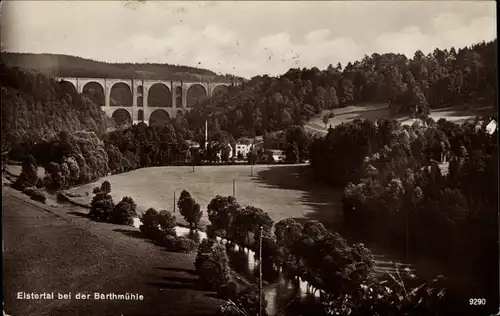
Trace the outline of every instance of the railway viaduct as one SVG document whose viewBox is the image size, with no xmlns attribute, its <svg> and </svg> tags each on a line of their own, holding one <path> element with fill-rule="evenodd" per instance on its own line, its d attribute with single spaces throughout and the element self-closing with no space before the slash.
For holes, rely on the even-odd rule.
<svg viewBox="0 0 500 316">
<path fill-rule="evenodd" d="M 118 121 L 127 120 L 129 124 L 142 122 L 149 124 L 176 117 L 180 113 L 185 113 L 203 99 L 228 90 L 229 83 L 202 81 L 195 82 L 156 80 L 129 79 L 57 77 L 56 80 L 69 87 L 89 97 L 95 102 L 101 105 L 105 113 Z"/>
</svg>

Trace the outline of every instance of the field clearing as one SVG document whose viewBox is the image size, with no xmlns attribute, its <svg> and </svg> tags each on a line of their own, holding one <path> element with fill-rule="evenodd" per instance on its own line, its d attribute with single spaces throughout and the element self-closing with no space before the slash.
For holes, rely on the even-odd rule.
<svg viewBox="0 0 500 316">
<path fill-rule="evenodd" d="M 90 203 L 93 196 L 92 189 L 107 179 L 111 184 L 112 189 L 111 193 L 116 203 L 125 196 L 130 196 L 135 200 L 138 206 L 138 212 L 142 212 L 152 207 L 158 210 L 164 209 L 172 211 L 174 204 L 174 190 L 177 199 L 183 189 L 187 189 L 200 205 L 203 212 L 202 227 L 209 223 L 206 212 L 206 206 L 217 195 L 227 196 L 232 195 L 233 185 L 235 179 L 235 194 L 238 201 L 242 206 L 251 205 L 260 208 L 267 212 L 275 222 L 285 218 L 312 218 L 320 220 L 327 225 L 332 224 L 340 219 L 341 213 L 340 191 L 322 186 L 315 183 L 310 178 L 307 165 L 254 165 L 254 177 L 250 175 L 250 166 L 239 166 L 207 166 L 195 167 L 194 174 L 191 167 L 151 167 L 106 177 L 94 183 L 84 185 L 67 190 L 66 193 L 71 193 L 79 196 L 71 199 L 80 203 Z M 182 219 L 178 214 L 178 220 Z"/>
<path fill-rule="evenodd" d="M 374 121 L 380 118 L 389 118 L 390 114 L 387 102 L 376 104 L 364 104 L 331 110 L 335 113 L 335 117 L 329 119 L 327 126 L 334 127 L 343 123 L 349 123 L 356 119 L 366 119 Z M 432 110 L 430 116 L 435 122 L 442 118 L 455 123 L 460 124 L 469 119 L 479 116 L 496 116 L 496 110 L 494 106 L 489 106 L 475 107 L 471 105 L 468 110 L 460 107 L 450 107 Z M 330 112 L 330 110 L 324 110 L 317 116 L 316 116 L 306 123 L 305 128 L 311 132 L 322 135 L 326 134 L 327 130 L 322 120 L 324 115 Z M 416 120 L 407 116 L 403 116 L 396 119 L 404 125 L 411 125 Z"/>
<path fill-rule="evenodd" d="M 455 107 L 449 107 L 440 109 L 432 110 L 430 116 L 436 123 L 439 119 L 443 118 L 449 121 L 457 124 L 461 124 L 470 119 L 472 119 L 477 116 L 496 116 L 496 109 L 492 106 L 484 106 L 482 107 L 474 108 L 466 110 Z M 397 119 L 404 125 L 411 125 L 416 120 L 412 118 L 407 117 Z"/>
<path fill-rule="evenodd" d="M 8 173 L 14 176 L 18 176 L 20 175 L 22 170 L 22 166 L 20 165 L 12 165 L 8 164 L 10 165 L 6 165 L 6 169 Z M 41 167 L 38 167 L 37 172 L 38 177 L 41 178 L 45 177 L 45 168 Z"/>
<path fill-rule="evenodd" d="M 334 127 L 343 123 L 349 123 L 356 119 L 366 119 L 374 121 L 382 117 L 389 117 L 389 109 L 387 103 L 373 103 L 371 104 L 363 104 L 330 110 L 324 110 L 317 116 L 313 117 L 310 121 L 306 123 L 305 128 L 314 133 L 326 134 L 328 126 L 332 125 Z M 323 121 L 323 116 L 330 112 L 336 113 L 334 118 L 330 118 L 327 124 L 327 129 Z"/>
</svg>

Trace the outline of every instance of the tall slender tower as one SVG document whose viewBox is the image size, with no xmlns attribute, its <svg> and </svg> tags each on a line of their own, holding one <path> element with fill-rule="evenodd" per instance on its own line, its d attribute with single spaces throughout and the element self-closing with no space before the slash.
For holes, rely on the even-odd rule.
<svg viewBox="0 0 500 316">
<path fill-rule="evenodd" d="M 205 149 L 207 148 L 208 144 L 208 120 L 206 120 L 205 125 Z"/>
</svg>

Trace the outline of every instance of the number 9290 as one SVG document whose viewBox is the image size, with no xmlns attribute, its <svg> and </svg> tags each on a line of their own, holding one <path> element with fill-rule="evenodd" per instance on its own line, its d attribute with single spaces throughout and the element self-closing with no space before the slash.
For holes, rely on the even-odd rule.
<svg viewBox="0 0 500 316">
<path fill-rule="evenodd" d="M 486 299 L 484 298 L 470 298 L 469 301 L 469 305 L 476 306 L 481 306 L 486 305 Z"/>
</svg>

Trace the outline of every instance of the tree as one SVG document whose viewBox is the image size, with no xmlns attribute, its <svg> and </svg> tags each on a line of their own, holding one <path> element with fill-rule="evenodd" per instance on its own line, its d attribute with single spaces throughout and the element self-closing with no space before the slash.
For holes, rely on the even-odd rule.
<svg viewBox="0 0 500 316">
<path fill-rule="evenodd" d="M 30 154 L 26 158 L 22 165 L 21 173 L 13 186 L 22 190 L 26 187 L 30 187 L 35 185 L 38 179 L 37 170 L 37 163 L 35 158 Z"/>
<path fill-rule="evenodd" d="M 308 220 L 304 225 L 302 231 L 302 235 L 312 238 L 312 240 L 316 241 L 320 239 L 328 232 L 326 228 L 324 227 L 322 223 L 316 220 Z"/>
<path fill-rule="evenodd" d="M 201 281 L 212 289 L 219 290 L 222 286 L 227 284 L 230 280 L 230 275 L 229 260 L 224 246 L 214 242 L 211 240 L 204 240 L 200 245 L 195 262 L 195 267 Z"/>
<path fill-rule="evenodd" d="M 137 205 L 131 197 L 125 197 L 115 206 L 111 215 L 111 222 L 118 224 L 129 225 L 133 224 L 133 219 L 137 216 L 136 209 Z"/>
<path fill-rule="evenodd" d="M 221 237 L 228 237 L 228 231 L 232 221 L 235 214 L 241 207 L 234 197 L 232 196 L 223 197 L 218 195 L 211 200 L 207 207 L 208 217 L 211 223 L 210 228 L 215 234 Z"/>
<path fill-rule="evenodd" d="M 139 227 L 140 231 L 147 235 L 148 237 L 153 239 L 156 238 L 157 234 L 159 230 L 159 214 L 154 208 L 150 208 L 140 216 L 140 220 L 142 223 Z"/>
<path fill-rule="evenodd" d="M 329 121 L 329 114 L 327 113 L 325 113 L 322 119 L 323 123 L 325 124 L 325 128 L 327 128 L 327 125 Z"/>
<path fill-rule="evenodd" d="M 100 188 L 94 188 L 94 193 L 95 195 L 92 200 L 89 215 L 93 219 L 101 221 L 110 221 L 115 206 L 113 200 L 112 196 L 110 195 L 111 191 L 111 186 L 108 181 L 104 181 Z"/>
<path fill-rule="evenodd" d="M 257 287 L 251 286 L 243 291 L 243 292 L 239 294 L 238 298 L 236 299 L 235 304 L 241 309 L 245 310 L 248 315 L 260 315 L 267 316 L 266 308 L 268 303 L 263 292 L 261 297 L 262 305 L 262 309 L 259 314 L 259 308 L 260 304 L 259 297 L 259 291 Z"/>
<path fill-rule="evenodd" d="M 161 231 L 167 235 L 174 236 L 176 236 L 176 232 L 175 230 L 176 224 L 176 220 L 175 216 L 173 216 L 171 212 L 165 210 L 161 210 L 158 215 L 157 219 L 159 227 L 160 227 Z"/>
<path fill-rule="evenodd" d="M 248 164 L 252 165 L 256 163 L 258 158 L 257 154 L 253 148 L 252 148 L 247 155 L 247 160 Z"/>
<path fill-rule="evenodd" d="M 221 150 L 221 159 L 223 162 L 227 162 L 229 161 L 230 153 L 231 150 L 229 146 L 223 146 Z"/>
<path fill-rule="evenodd" d="M 202 212 L 199 205 L 191 196 L 187 191 L 183 190 L 181 193 L 181 197 L 178 201 L 178 207 L 180 213 L 189 224 L 191 229 L 197 229 L 202 216 Z"/>
<path fill-rule="evenodd" d="M 101 185 L 100 187 L 96 187 L 93 189 L 93 193 L 96 194 L 100 192 L 106 194 L 110 194 L 111 192 L 111 185 L 109 181 L 105 180 Z"/>
</svg>

